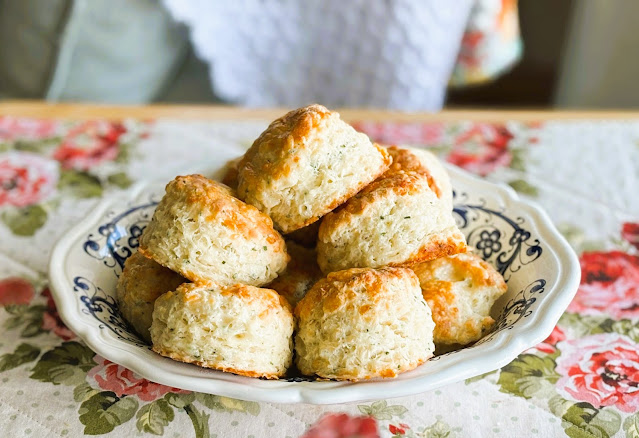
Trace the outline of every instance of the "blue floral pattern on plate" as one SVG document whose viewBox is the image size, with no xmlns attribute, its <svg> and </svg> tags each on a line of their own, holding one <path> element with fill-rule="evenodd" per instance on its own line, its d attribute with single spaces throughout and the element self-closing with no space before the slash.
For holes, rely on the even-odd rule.
<svg viewBox="0 0 639 438">
<path fill-rule="evenodd" d="M 523 267 L 536 261 L 543 252 L 542 244 L 527 227 L 524 217 L 512 217 L 500 210 L 487 207 L 485 200 L 481 199 L 476 203 L 470 203 L 467 193 L 455 193 L 454 215 L 460 228 L 465 234 L 469 247 L 495 266 L 508 282 L 512 275 Z M 155 209 L 157 201 L 150 199 L 130 207 L 122 213 L 109 212 L 106 216 L 107 221 L 99 225 L 95 231 L 88 234 L 83 244 L 84 252 L 112 270 L 114 276 L 120 276 L 126 259 L 138 248 L 138 240 Z M 113 294 L 108 293 L 83 276 L 77 276 L 73 278 L 74 288 L 84 306 L 83 312 L 98 320 L 100 329 L 110 330 L 120 339 L 134 344 L 142 348 L 149 348 L 137 335 L 121 316 Z M 480 345 L 491 340 L 501 331 L 511 329 L 518 321 L 531 315 L 533 305 L 540 294 L 544 293 L 546 280 L 541 278 L 535 280 L 519 291 L 505 304 L 491 332 L 474 345 Z M 293 382 L 314 380 L 304 377 L 295 376 L 286 380 Z M 453 351 L 437 356 L 433 361 L 457 352 Z"/>
</svg>

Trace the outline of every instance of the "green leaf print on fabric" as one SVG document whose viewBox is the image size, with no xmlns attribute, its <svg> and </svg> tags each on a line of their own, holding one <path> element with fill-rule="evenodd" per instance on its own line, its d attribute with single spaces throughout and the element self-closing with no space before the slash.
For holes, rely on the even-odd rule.
<svg viewBox="0 0 639 438">
<path fill-rule="evenodd" d="M 85 425 L 84 434 L 94 435 L 103 434 L 110 432 L 116 427 L 130 420 L 135 414 L 138 409 L 138 401 L 133 397 L 128 396 L 121 398 L 117 397 L 115 393 L 108 391 L 103 391 L 94 395 L 82 403 L 78 411 L 80 422 Z"/>
<path fill-rule="evenodd" d="M 368 405 L 357 405 L 360 412 L 366 415 L 372 416 L 378 420 L 391 420 L 395 417 L 400 417 L 406 413 L 409 410 L 403 406 L 399 405 L 391 405 L 389 406 L 385 400 L 381 400 Z"/>
<path fill-rule="evenodd" d="M 422 435 L 425 438 L 451 438 L 451 430 L 450 426 L 446 423 L 442 421 L 438 420 L 433 424 L 425 429 Z"/>
<path fill-rule="evenodd" d="M 63 384 L 68 385 L 77 385 L 85 382 L 86 374 L 90 369 L 97 365 L 93 359 L 95 353 L 87 347 L 75 341 L 66 342 L 50 351 L 44 353 L 34 368 L 30 378 L 36 380 L 53 383 L 55 385 Z"/>
<path fill-rule="evenodd" d="M 74 400 L 79 403 L 83 402 L 91 397 L 96 394 L 100 392 L 100 390 L 92 388 L 90 384 L 85 382 L 75 387 L 73 392 Z"/>
<path fill-rule="evenodd" d="M 195 401 L 195 394 L 191 393 L 185 394 L 167 393 L 163 398 L 171 405 L 178 409 L 184 409 L 188 405 Z"/>
<path fill-rule="evenodd" d="M 233 412 L 231 411 L 244 412 L 256 416 L 260 413 L 260 407 L 258 403 L 218 396 L 209 394 L 197 393 L 195 397 L 201 403 L 208 408 L 219 411 Z"/>
<path fill-rule="evenodd" d="M 575 313 L 564 313 L 561 317 L 559 323 L 560 326 L 568 328 L 574 337 L 583 337 L 588 335 L 602 332 L 601 326 L 608 317 L 602 316 L 582 315 Z"/>
<path fill-rule="evenodd" d="M 465 380 L 465 384 L 468 385 L 477 381 L 483 380 L 486 377 L 496 373 L 499 370 L 495 370 L 472 377 Z"/>
<path fill-rule="evenodd" d="M 526 150 L 519 148 L 514 148 L 510 150 L 512 156 L 511 161 L 509 167 L 512 169 L 517 170 L 523 172 L 526 170 Z"/>
<path fill-rule="evenodd" d="M 86 172 L 70 169 L 72 170 L 65 170 L 61 172 L 58 187 L 61 191 L 65 191 L 77 198 L 87 198 L 98 197 L 102 195 L 102 184 L 98 178 Z"/>
<path fill-rule="evenodd" d="M 544 357 L 540 357 L 532 354 L 522 354 L 512 362 L 504 367 L 502 369 L 497 383 L 500 385 L 500 391 L 516 395 L 527 399 L 554 391 L 554 384 L 560 377 L 555 371 L 556 364 L 554 360 L 548 356 Z"/>
<path fill-rule="evenodd" d="M 33 361 L 37 358 L 40 353 L 40 349 L 39 348 L 26 343 L 22 343 L 16 348 L 14 352 L 5 354 L 0 357 L 0 372 L 9 370 Z"/>
<path fill-rule="evenodd" d="M 564 420 L 565 433 L 570 437 L 575 438 L 585 438 L 598 437 L 607 438 L 612 436 L 618 432 L 621 426 L 621 417 L 614 409 L 610 408 L 597 409 L 587 402 L 574 402 L 563 399 L 561 396 L 555 396 L 549 400 L 549 407 L 552 413 Z"/>
<path fill-rule="evenodd" d="M 561 326 L 569 328 L 573 336 L 580 338 L 589 335 L 604 333 L 617 333 L 629 337 L 635 342 L 639 342 L 639 321 L 635 322 L 627 319 L 617 320 L 612 319 L 604 315 L 592 316 L 594 315 L 582 315 L 575 313 L 564 313 L 561 318 L 559 323 Z"/>
<path fill-rule="evenodd" d="M 43 318 L 43 313 L 46 309 L 46 306 L 42 305 L 11 305 L 5 306 L 5 310 L 11 315 L 4 323 L 5 328 L 11 330 L 23 326 L 21 333 L 21 337 L 32 337 L 44 332 L 42 328 Z"/>
<path fill-rule="evenodd" d="M 579 254 L 586 251 L 598 251 L 605 250 L 606 246 L 604 242 L 596 240 L 590 240 L 586 239 L 586 235 L 583 230 L 571 223 L 564 223 L 556 225 L 560 232 L 566 239 L 576 252 Z"/>
<path fill-rule="evenodd" d="M 626 438 L 639 438 L 639 413 L 636 413 L 628 417 L 627 417 L 623 423 L 623 429 L 625 433 Z"/>
<path fill-rule="evenodd" d="M 626 336 L 630 338 L 635 342 L 639 342 L 639 321 L 633 323 L 633 321 L 626 319 L 621 320 L 617 321 L 610 319 L 606 319 L 600 326 L 603 332 L 609 332 L 618 333 Z"/>
<path fill-rule="evenodd" d="M 172 407 L 164 399 L 160 399 L 145 405 L 138 411 L 136 416 L 137 420 L 136 426 L 139 431 L 150 433 L 156 435 L 161 435 L 164 433 L 164 429 L 174 418 L 174 412 Z"/>
<path fill-rule="evenodd" d="M 538 197 L 538 189 L 523 179 L 517 179 L 507 182 L 511 187 L 518 192 L 532 197 Z"/>
<path fill-rule="evenodd" d="M 51 137 L 38 140 L 18 140 L 13 143 L 13 149 L 20 151 L 30 152 L 32 153 L 43 154 L 50 148 L 57 145 L 61 142 L 62 138 L 60 137 Z"/>
<path fill-rule="evenodd" d="M 108 183 L 116 186 L 123 189 L 128 188 L 132 183 L 132 181 L 125 172 L 120 172 L 109 175 L 107 178 Z"/>
<path fill-rule="evenodd" d="M 21 208 L 13 208 L 3 211 L 1 218 L 3 223 L 11 230 L 13 234 L 20 236 L 33 236 L 37 230 L 41 228 L 46 222 L 48 214 L 44 207 L 36 204 Z"/>
<path fill-rule="evenodd" d="M 116 163 L 124 164 L 130 161 L 132 155 L 133 149 L 134 144 L 123 142 L 119 144 L 119 151 L 117 156 L 115 159 Z"/>
<path fill-rule="evenodd" d="M 200 411 L 192 404 L 188 404 L 190 405 L 186 405 L 184 409 L 190 418 L 194 428 L 196 438 L 210 438 L 210 432 L 208 423 L 209 421 L 210 415 Z"/>
</svg>

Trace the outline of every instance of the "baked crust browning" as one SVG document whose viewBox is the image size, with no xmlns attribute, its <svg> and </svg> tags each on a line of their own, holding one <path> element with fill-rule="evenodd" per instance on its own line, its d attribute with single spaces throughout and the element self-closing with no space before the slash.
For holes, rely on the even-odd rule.
<svg viewBox="0 0 639 438">
<path fill-rule="evenodd" d="M 320 105 L 312 105 L 289 112 L 275 121 L 258 137 L 238 165 L 238 194 L 240 198 L 272 217 L 276 227 L 284 233 L 289 233 L 313 223 L 348 199 L 388 169 L 392 160 L 386 149 L 372 144 L 366 135 L 359 133 L 340 119 L 339 114 L 328 110 Z"/>
<path fill-rule="evenodd" d="M 156 300 L 151 331 L 154 351 L 164 356 L 205 367 L 252 377 L 276 378 L 285 374 L 292 361 L 292 336 L 294 328 L 294 320 L 289 303 L 272 290 L 240 284 L 226 287 L 213 283 L 192 283 L 182 285 L 174 292 L 168 292 Z"/>
<path fill-rule="evenodd" d="M 185 355 L 159 347 L 153 346 L 152 350 L 162 356 L 185 363 L 188 363 L 196 365 L 200 367 L 212 369 L 243 376 L 257 378 L 264 378 L 272 380 L 278 379 L 284 375 L 284 373 L 280 374 L 257 372 L 250 370 L 245 370 L 221 366 L 215 362 L 209 361 L 201 361 L 195 360 Z"/>
<path fill-rule="evenodd" d="M 387 149 L 393 160 L 391 165 L 385 174 L 386 175 L 401 171 L 413 171 L 422 174 L 427 178 L 429 187 L 436 194 L 438 198 L 442 198 L 442 190 L 436 180 L 431 171 L 419 157 L 409 150 L 395 146 L 390 146 Z"/>
<path fill-rule="evenodd" d="M 507 286 L 502 276 L 489 264 L 473 253 L 467 252 L 414 265 L 413 268 L 420 280 L 423 296 L 431 308 L 435 325 L 434 338 L 436 344 L 455 344 L 466 345 L 479 339 L 491 329 L 495 321 L 489 314 L 494 302 L 507 291 Z"/>
<path fill-rule="evenodd" d="M 428 179 L 429 186 L 439 199 L 445 201 L 448 209 L 452 209 L 452 187 L 449 175 L 439 159 L 432 153 L 426 149 L 408 148 L 402 148 L 395 146 L 389 146 L 388 150 L 393 159 L 393 163 L 383 177 L 393 173 L 402 171 L 407 172 L 414 172 L 422 174 Z"/>
<path fill-rule="evenodd" d="M 438 198 L 430 188 L 425 175 L 412 171 L 397 171 L 376 180 L 339 208 L 323 217 L 318 234 L 318 262 L 323 273 L 356 267 L 402 266 L 466 251 L 465 238 L 456 225 L 447 201 Z"/>
<path fill-rule="evenodd" d="M 342 380 L 358 380 L 379 377 L 394 377 L 398 374 L 415 368 L 432 356 L 434 349 L 432 338 L 433 324 L 429 308 L 423 298 L 417 277 L 410 269 L 389 267 L 380 269 L 356 268 L 330 273 L 327 277 L 317 282 L 295 308 L 298 324 L 295 346 L 297 355 L 296 362 L 300 371 L 306 375 L 316 375 L 322 378 Z"/>
<path fill-rule="evenodd" d="M 146 342 L 151 342 L 149 331 L 152 321 L 152 316 L 155 300 L 164 293 L 174 290 L 187 280 L 178 274 L 135 251 L 125 262 L 124 268 L 118 280 L 116 288 L 116 297 L 120 311 L 125 319 Z"/>
<path fill-rule="evenodd" d="M 233 189 L 233 190 L 237 190 L 238 182 L 238 167 L 242 157 L 240 157 L 229 161 L 226 165 L 226 171 L 222 179 L 222 183 Z"/>
<path fill-rule="evenodd" d="M 177 176 L 166 187 L 166 192 L 156 209 L 152 219 L 140 239 L 139 252 L 192 281 L 215 281 L 228 285 L 240 282 L 252 285 L 262 285 L 268 283 L 283 271 L 288 261 L 284 240 L 274 228 L 272 220 L 256 208 L 234 197 L 235 192 L 229 187 L 199 175 Z"/>
</svg>

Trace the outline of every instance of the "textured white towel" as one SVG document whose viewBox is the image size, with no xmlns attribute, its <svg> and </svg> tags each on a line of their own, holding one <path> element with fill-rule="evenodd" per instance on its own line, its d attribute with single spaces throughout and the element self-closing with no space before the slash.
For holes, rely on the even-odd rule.
<svg viewBox="0 0 639 438">
<path fill-rule="evenodd" d="M 188 24 L 197 55 L 209 64 L 211 81 L 215 93 L 225 100 L 249 106 L 284 106 L 295 107 L 317 102 L 333 107 L 343 106 L 389 108 L 407 110 L 437 110 L 442 106 L 446 89 L 472 5 L 474 0 L 307 0 L 239 0 L 233 1 L 211 0 L 165 0 L 165 4 L 176 19 Z"/>
</svg>

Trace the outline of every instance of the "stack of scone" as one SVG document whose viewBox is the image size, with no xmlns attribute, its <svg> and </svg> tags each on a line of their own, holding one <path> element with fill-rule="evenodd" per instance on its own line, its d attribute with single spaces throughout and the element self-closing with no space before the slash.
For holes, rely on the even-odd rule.
<svg viewBox="0 0 639 438">
<path fill-rule="evenodd" d="M 123 316 L 157 353 L 181 361 L 252 377 L 279 378 L 287 373 L 295 352 L 297 369 L 304 375 L 343 380 L 393 376 L 416 367 L 433 356 L 435 345 L 465 345 L 479 339 L 495 322 L 489 317 L 493 302 L 507 290 L 502 277 L 489 264 L 470 253 L 452 215 L 452 191 L 448 175 L 435 156 L 427 152 L 378 146 L 324 107 L 315 105 L 292 111 L 271 123 L 242 158 L 231 163 L 223 184 L 195 175 L 177 177 L 167 185 L 166 192 L 141 238 L 139 252 L 128 259 L 118 282 L 117 296 Z"/>
</svg>

